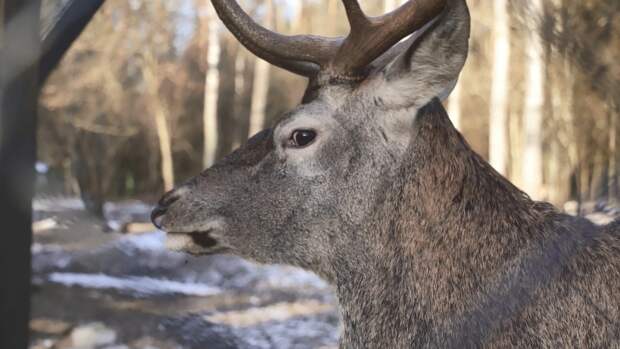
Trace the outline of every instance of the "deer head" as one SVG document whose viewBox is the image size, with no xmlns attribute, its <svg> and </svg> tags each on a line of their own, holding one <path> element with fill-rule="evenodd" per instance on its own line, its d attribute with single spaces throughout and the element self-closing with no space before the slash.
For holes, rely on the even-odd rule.
<svg viewBox="0 0 620 349">
<path fill-rule="evenodd" d="M 153 213 L 153 223 L 170 233 L 173 248 L 195 254 L 230 253 L 264 263 L 286 263 L 310 269 L 332 281 L 335 276 L 334 268 L 345 249 L 354 254 L 369 254 L 365 249 L 353 252 L 375 223 L 368 220 L 382 204 L 391 183 L 397 180 L 409 145 L 416 140 L 413 125 L 419 110 L 437 98 L 445 98 L 454 86 L 467 57 L 470 19 L 465 0 L 423 0 L 409 1 L 396 10 L 381 17 L 367 17 L 356 0 L 343 0 L 351 30 L 346 38 L 328 38 L 313 36 L 284 36 L 260 27 L 233 0 L 212 0 L 212 4 L 225 24 L 242 44 L 258 56 L 280 67 L 309 78 L 309 84 L 302 103 L 284 116 L 274 126 L 255 135 L 243 146 L 212 167 L 164 196 Z"/>
</svg>

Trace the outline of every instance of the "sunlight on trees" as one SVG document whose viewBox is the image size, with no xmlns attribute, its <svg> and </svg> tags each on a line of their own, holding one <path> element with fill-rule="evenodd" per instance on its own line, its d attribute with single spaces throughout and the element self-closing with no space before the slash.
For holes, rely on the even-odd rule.
<svg viewBox="0 0 620 349">
<path fill-rule="evenodd" d="M 49 164 L 61 183 L 62 191 L 83 196 L 97 210 L 105 200 L 134 195 L 152 195 L 169 188 L 233 150 L 300 100 L 305 81 L 253 57 L 209 14 L 208 4 L 191 0 L 155 1 L 136 0 L 129 2 L 107 2 L 68 54 L 42 91 L 39 158 Z M 470 57 L 458 84 L 447 104 L 451 117 L 471 144 L 498 170 L 535 197 L 561 204 L 569 200 L 614 200 L 618 197 L 620 74 L 620 3 L 610 0 L 569 1 L 565 0 L 538 0 L 534 2 L 495 1 L 492 6 L 481 0 L 469 0 L 473 18 Z M 326 0 L 303 1 L 293 7 L 289 1 L 249 0 L 241 4 L 258 21 L 285 34 L 343 35 L 348 29 L 340 1 Z M 403 4 L 403 0 L 363 1 L 364 10 L 377 15 Z"/>
</svg>

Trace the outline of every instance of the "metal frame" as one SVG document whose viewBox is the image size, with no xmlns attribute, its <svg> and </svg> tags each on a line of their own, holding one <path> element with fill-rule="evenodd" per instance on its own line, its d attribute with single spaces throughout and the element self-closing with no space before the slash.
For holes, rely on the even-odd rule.
<svg viewBox="0 0 620 349">
<path fill-rule="evenodd" d="M 40 16 L 41 0 L 0 0 L 0 348 L 28 348 L 31 285 L 32 200 L 34 193 L 34 166 L 36 159 L 36 138 L 38 99 L 40 87 L 58 64 L 62 57 L 102 5 L 104 0 L 73 0 L 66 5 L 48 33 L 42 40 L 40 30 Z"/>
</svg>

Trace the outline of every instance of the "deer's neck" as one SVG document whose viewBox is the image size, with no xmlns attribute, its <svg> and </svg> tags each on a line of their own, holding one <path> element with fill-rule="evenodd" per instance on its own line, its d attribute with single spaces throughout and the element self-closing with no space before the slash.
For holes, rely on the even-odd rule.
<svg viewBox="0 0 620 349">
<path fill-rule="evenodd" d="M 358 251 L 353 263 L 341 268 L 336 282 L 345 328 L 342 347 L 414 347 L 431 344 L 449 345 L 451 336 L 458 339 L 460 326 L 472 310 L 470 304 L 485 292 L 485 288 L 491 278 L 517 258 L 519 251 L 532 237 L 547 208 L 532 201 L 494 171 L 468 147 L 459 134 L 452 127 L 440 106 L 437 113 L 422 114 L 418 118 L 408 159 L 386 195 L 368 226 L 366 245 L 362 251 Z"/>
</svg>

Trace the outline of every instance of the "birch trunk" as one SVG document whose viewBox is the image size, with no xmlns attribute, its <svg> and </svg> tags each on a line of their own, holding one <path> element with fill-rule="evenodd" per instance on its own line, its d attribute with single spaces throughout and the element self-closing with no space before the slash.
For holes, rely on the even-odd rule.
<svg viewBox="0 0 620 349">
<path fill-rule="evenodd" d="M 448 113 L 451 120 L 455 128 L 461 130 L 461 87 L 462 83 L 458 82 L 457 83 L 452 91 L 448 100 Z"/>
<path fill-rule="evenodd" d="M 207 3 L 208 13 L 208 45 L 207 68 L 204 93 L 203 128 L 204 143 L 203 156 L 203 167 L 208 168 L 215 162 L 216 158 L 218 142 L 218 130 L 217 109 L 219 81 L 219 72 L 218 68 L 221 50 L 218 32 L 218 19 L 211 5 Z"/>
<path fill-rule="evenodd" d="M 161 159 L 161 172 L 165 191 L 173 190 L 174 184 L 174 169 L 170 133 L 168 125 L 168 111 L 159 95 L 159 82 L 157 78 L 156 63 L 155 58 L 149 54 L 145 54 L 144 61 L 143 76 L 149 92 L 156 129 L 159 144 Z"/>
<path fill-rule="evenodd" d="M 239 45 L 235 59 L 234 95 L 234 115 L 238 125 L 244 124 L 244 121 L 247 122 L 244 105 L 245 89 L 246 91 L 245 80 L 246 61 L 245 57 L 244 48 L 240 45 Z M 235 132 L 235 137 L 233 141 L 233 149 L 237 149 L 241 145 L 242 141 L 241 136 L 242 136 L 241 132 Z"/>
<path fill-rule="evenodd" d="M 174 180 L 173 161 L 169 129 L 167 123 L 167 113 L 162 105 L 155 106 L 155 121 L 160 147 L 160 151 L 162 159 L 161 168 L 165 191 L 173 190 L 174 185 Z"/>
<path fill-rule="evenodd" d="M 384 12 L 390 12 L 394 10 L 400 6 L 403 5 L 406 0 L 384 0 Z"/>
<path fill-rule="evenodd" d="M 508 143 L 508 112 L 509 78 L 510 42 L 510 34 L 508 8 L 507 0 L 494 0 L 493 4 L 494 8 L 494 22 L 493 26 L 494 34 L 494 50 L 493 73 L 491 93 L 491 104 L 489 126 L 489 157 L 491 165 L 502 175 L 506 175 L 507 171 Z"/>
<path fill-rule="evenodd" d="M 262 59 L 257 58 L 255 67 L 252 98 L 249 129 L 248 136 L 250 137 L 262 130 L 264 126 L 267 101 L 269 89 L 269 82 L 270 64 Z M 264 25 L 266 28 L 270 27 L 273 21 L 273 5 L 272 0 L 265 0 L 266 11 Z"/>
<path fill-rule="evenodd" d="M 384 12 L 388 12 L 394 10 L 398 5 L 398 0 L 385 0 L 384 3 Z"/>
<path fill-rule="evenodd" d="M 570 129 L 570 125 L 565 124 L 564 115 L 562 115 L 564 110 L 565 96 L 564 90 L 565 78 L 562 74 L 562 69 L 558 69 L 553 67 L 553 78 L 550 82 L 551 96 L 551 101 L 554 125 L 557 136 L 550 143 L 548 187 L 549 188 L 548 199 L 553 203 L 557 205 L 561 205 L 569 199 L 569 195 L 571 166 L 570 157 L 567 153 L 567 149 L 574 140 L 569 135 Z M 551 49 L 551 56 L 548 64 L 554 66 L 553 62 L 562 62 L 563 58 L 554 45 Z"/>
<path fill-rule="evenodd" d="M 327 6 L 328 8 L 327 17 L 331 19 L 332 18 L 336 18 L 337 14 L 339 0 L 328 0 L 328 4 Z"/>
<path fill-rule="evenodd" d="M 609 201 L 614 203 L 618 202 L 618 166 L 619 168 L 618 159 L 618 150 L 619 142 L 618 135 L 619 125 L 617 109 L 616 108 L 612 101 L 609 102 L 610 114 L 609 147 L 608 192 Z"/>
<path fill-rule="evenodd" d="M 571 198 L 571 177 L 575 171 L 575 164 L 577 160 L 576 151 L 573 112 L 573 91 L 575 83 L 570 62 L 567 55 L 565 42 L 557 42 L 551 46 L 551 56 L 549 60 L 553 78 L 551 82 L 551 102 L 557 137 L 551 141 L 549 175 L 549 200 L 556 205 L 562 205 Z M 561 17 L 555 20 L 555 33 L 562 33 L 567 30 L 566 19 Z M 565 4 L 565 0 L 552 0 L 555 12 L 559 13 Z"/>
<path fill-rule="evenodd" d="M 524 145 L 522 174 L 523 182 L 523 189 L 535 199 L 543 197 L 542 136 L 542 122 L 544 102 L 544 67 L 543 58 L 544 52 L 543 45 L 538 28 L 538 23 L 543 14 L 543 9 L 542 0 L 532 0 L 532 23 L 528 40 L 527 82 L 524 113 Z"/>
</svg>

